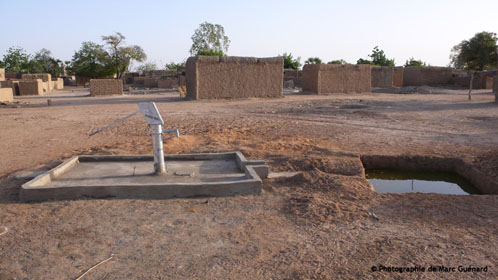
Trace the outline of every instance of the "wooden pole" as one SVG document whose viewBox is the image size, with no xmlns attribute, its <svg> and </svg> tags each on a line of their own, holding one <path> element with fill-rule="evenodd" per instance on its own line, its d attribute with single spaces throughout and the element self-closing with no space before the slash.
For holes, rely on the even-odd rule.
<svg viewBox="0 0 498 280">
<path fill-rule="evenodd" d="M 471 71 L 470 86 L 468 94 L 468 100 L 471 100 L 471 93 L 473 85 L 474 73 L 474 71 Z"/>
</svg>

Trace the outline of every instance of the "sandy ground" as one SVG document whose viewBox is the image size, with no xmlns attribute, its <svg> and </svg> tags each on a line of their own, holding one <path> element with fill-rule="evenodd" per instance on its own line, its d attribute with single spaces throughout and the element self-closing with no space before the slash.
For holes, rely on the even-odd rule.
<svg viewBox="0 0 498 280">
<path fill-rule="evenodd" d="M 74 279 L 90 267 L 114 254 L 114 258 L 89 272 L 83 279 L 380 279 L 388 278 L 425 279 L 498 279 L 498 195 L 376 194 L 363 175 L 359 155 L 366 154 L 390 155 L 420 155 L 462 158 L 492 178 L 498 178 L 498 107 L 491 92 L 477 91 L 469 102 L 464 90 L 438 90 L 431 94 L 391 94 L 376 92 L 372 94 L 321 96 L 286 95 L 284 99 L 223 101 L 184 101 L 175 93 L 147 94 L 93 98 L 84 89 L 56 92 L 49 96 L 16 98 L 20 103 L 14 106 L 0 106 L 0 251 L 0 279 Z M 88 138 L 89 133 L 136 110 L 136 102 L 155 100 L 166 123 L 165 128 L 180 128 L 181 138 L 165 135 L 165 153 L 216 152 L 240 150 L 250 159 L 265 159 L 273 172 L 303 171 L 294 177 L 264 180 L 263 194 L 254 196 L 159 200 L 141 200 L 95 199 L 33 203 L 19 203 L 19 186 L 27 181 L 14 176 L 20 172 L 51 167 L 65 159 L 77 154 L 131 154 L 152 153 L 152 144 L 144 118 L 138 115 L 102 133 Z M 487 272 L 371 272 L 380 265 L 398 267 L 461 266 L 488 267 Z M 53 106 L 46 106 L 48 97 Z"/>
</svg>

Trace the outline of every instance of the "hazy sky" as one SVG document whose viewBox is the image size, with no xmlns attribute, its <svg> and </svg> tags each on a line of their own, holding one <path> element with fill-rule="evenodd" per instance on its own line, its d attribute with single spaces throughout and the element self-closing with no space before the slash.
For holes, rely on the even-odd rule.
<svg viewBox="0 0 498 280">
<path fill-rule="evenodd" d="M 46 1 L 0 0 L 1 23 L 0 58 L 10 46 L 20 46 L 30 53 L 46 48 L 52 51 L 53 56 L 63 60 L 70 60 L 74 52 L 79 49 L 83 41 L 101 42 L 101 35 L 108 35 L 118 31 L 127 37 L 127 43 L 140 45 L 148 56 L 148 60 L 162 66 L 171 61 L 180 62 L 189 56 L 192 35 L 199 24 L 206 21 L 223 25 L 231 41 L 228 55 L 267 57 L 288 52 L 301 57 L 301 62 L 312 56 L 317 56 L 326 61 L 342 58 L 354 64 L 359 57 L 366 58 L 376 44 L 385 51 L 388 58 L 394 58 L 397 65 L 402 65 L 411 56 L 436 66 L 448 65 L 450 51 L 453 46 L 481 31 L 498 32 L 498 1 L 420 0 L 405 1 L 399 0 L 301 1 L 258 1 L 164 1 L 128 0 L 114 1 L 101 0 L 71 1 Z"/>
</svg>

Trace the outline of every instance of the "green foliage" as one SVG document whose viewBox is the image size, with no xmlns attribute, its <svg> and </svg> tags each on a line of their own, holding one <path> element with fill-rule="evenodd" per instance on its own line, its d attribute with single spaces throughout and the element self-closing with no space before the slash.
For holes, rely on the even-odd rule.
<svg viewBox="0 0 498 280">
<path fill-rule="evenodd" d="M 328 62 L 327 64 L 341 64 L 343 65 L 348 63 L 344 60 L 342 59 L 338 59 L 340 60 L 333 60 Z"/>
<path fill-rule="evenodd" d="M 4 68 L 4 65 L 2 60 L 0 60 L 0 68 Z"/>
<path fill-rule="evenodd" d="M 208 50 L 200 50 L 197 54 L 197 55 L 210 56 L 224 56 L 224 53 L 222 51 L 218 51 L 210 49 Z"/>
<path fill-rule="evenodd" d="M 394 59 L 388 59 L 385 54 L 383 50 L 379 49 L 379 47 L 375 46 L 372 51 L 372 52 L 373 53 L 368 56 L 372 59 L 371 60 L 365 59 L 362 58 L 358 59 L 357 64 L 367 64 L 379 66 L 395 66 L 395 64 Z"/>
<path fill-rule="evenodd" d="M 365 59 L 361 58 L 359 59 L 358 59 L 356 64 L 368 64 L 373 65 L 372 61 Z"/>
<path fill-rule="evenodd" d="M 185 60 L 179 63 L 173 63 L 175 62 L 168 63 L 165 65 L 165 69 L 172 70 L 176 70 L 181 67 L 184 67 L 186 65 L 186 61 Z"/>
<path fill-rule="evenodd" d="M 497 38 L 496 33 L 482 31 L 484 32 L 476 33 L 470 40 L 464 40 L 460 43 L 452 48 L 450 56 L 451 61 L 451 65 L 457 68 L 462 68 L 470 70 L 480 70 L 480 71 L 497 67 L 498 54 L 497 51 Z"/>
<path fill-rule="evenodd" d="M 412 57 L 408 60 L 407 60 L 404 66 L 406 67 L 409 66 L 419 66 L 419 67 L 423 66 L 427 66 L 427 64 L 421 60 L 416 60 Z"/>
<path fill-rule="evenodd" d="M 300 59 L 302 58 L 298 57 L 295 60 L 290 52 L 289 54 L 286 53 L 280 56 L 282 56 L 284 60 L 284 69 L 297 69 L 301 66 Z"/>
<path fill-rule="evenodd" d="M 318 57 L 312 57 L 308 58 L 305 62 L 305 64 L 323 64 L 322 60 Z"/>
<path fill-rule="evenodd" d="M 373 65 L 382 66 L 395 66 L 394 59 L 388 59 L 385 54 L 383 50 L 380 50 L 378 46 L 377 46 L 372 50 L 372 54 L 368 56 L 372 59 L 372 61 Z"/>
<path fill-rule="evenodd" d="M 141 72 L 155 70 L 157 70 L 157 67 L 156 63 L 151 62 L 147 62 L 142 64 L 137 67 L 136 66 L 136 71 Z"/>
<path fill-rule="evenodd" d="M 10 47 L 7 51 L 3 58 L 3 62 L 6 72 L 18 72 L 25 73 L 29 72 L 30 68 L 30 55 L 26 53 L 26 51 L 20 47 Z"/>
<path fill-rule="evenodd" d="M 91 42 L 83 42 L 80 50 L 76 51 L 68 68 L 69 72 L 73 73 L 78 76 L 82 76 L 95 78 L 100 77 L 112 77 L 116 73 L 113 65 L 111 59 L 105 50 L 103 45 L 101 45 Z"/>
<path fill-rule="evenodd" d="M 196 55 L 200 55 L 201 52 L 211 51 L 219 56 L 222 56 L 227 53 L 229 46 L 230 42 L 229 38 L 225 34 L 223 26 L 217 24 L 213 24 L 206 22 L 204 22 L 197 28 L 191 38 L 193 43 L 190 50 L 190 54 L 193 56 Z M 212 52 L 207 52 L 211 54 L 201 54 L 204 55 L 214 55 L 210 53 Z"/>
<path fill-rule="evenodd" d="M 102 40 L 104 41 L 108 48 L 108 56 L 110 56 L 111 62 L 115 69 L 116 77 L 119 80 L 125 72 L 128 71 L 129 66 L 132 61 L 142 62 L 146 60 L 146 55 L 142 48 L 136 45 L 128 46 L 124 45 L 125 36 L 118 32 L 117 31 L 114 35 L 102 36 Z"/>
<path fill-rule="evenodd" d="M 50 73 L 53 77 L 57 77 L 61 75 L 62 71 L 61 61 L 52 57 L 50 51 L 46 49 L 43 49 L 36 53 L 35 53 L 34 57 L 30 60 L 30 73 Z"/>
</svg>

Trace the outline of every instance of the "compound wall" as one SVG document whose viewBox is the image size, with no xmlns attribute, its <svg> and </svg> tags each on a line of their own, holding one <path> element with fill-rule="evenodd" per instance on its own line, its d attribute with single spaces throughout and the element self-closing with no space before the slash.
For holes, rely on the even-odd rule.
<svg viewBox="0 0 498 280">
<path fill-rule="evenodd" d="M 403 79 L 404 67 L 400 66 L 401 67 L 394 67 L 393 70 L 393 87 L 398 87 L 396 88 L 403 87 Z"/>
<path fill-rule="evenodd" d="M 58 79 L 54 79 L 52 80 L 53 86 L 53 88 L 57 90 L 62 89 L 63 89 L 64 85 L 64 82 L 62 78 L 56 78 Z"/>
<path fill-rule="evenodd" d="M 393 86 L 393 81 L 394 67 L 388 66 L 372 66 L 371 69 L 371 86 L 377 88 L 392 88 Z"/>
<path fill-rule="evenodd" d="M 91 79 L 90 82 L 90 95 L 92 96 L 115 95 L 122 95 L 123 93 L 123 81 L 120 79 Z"/>
<path fill-rule="evenodd" d="M 286 83 L 289 84 L 289 81 L 292 81 L 293 86 L 296 87 L 301 87 L 302 85 L 302 71 L 295 69 L 284 69 L 284 80 L 283 78 L 284 86 L 285 87 Z"/>
<path fill-rule="evenodd" d="M 158 86 L 158 82 L 159 78 L 153 78 L 145 77 L 144 80 L 144 87 L 147 88 L 157 88 Z"/>
<path fill-rule="evenodd" d="M 166 89 L 170 89 L 175 88 L 178 84 L 178 83 L 177 79 L 171 78 L 167 78 L 165 79 L 159 79 L 157 85 L 158 88 Z"/>
<path fill-rule="evenodd" d="M 0 88 L 12 88 L 13 94 L 16 95 L 20 95 L 19 92 L 19 81 L 17 80 L 7 80 L 3 81 L 0 81 Z"/>
<path fill-rule="evenodd" d="M 495 102 L 498 102 L 498 72 L 497 72 L 494 78 L 493 89 L 493 90 L 495 93 Z"/>
<path fill-rule="evenodd" d="M 187 97 L 194 99 L 240 98 L 271 98 L 282 97 L 283 83 L 283 57 L 267 58 L 235 57 L 196 56 L 198 57 L 191 57 L 187 60 L 186 71 L 186 79 Z"/>
<path fill-rule="evenodd" d="M 0 88 L 0 102 L 12 102 L 14 101 L 12 88 Z"/>
<path fill-rule="evenodd" d="M 133 78 L 136 77 L 137 77 L 141 74 L 138 72 L 127 72 L 125 73 L 124 74 L 124 78 L 125 84 L 129 84 L 133 83 Z"/>
<path fill-rule="evenodd" d="M 21 75 L 21 79 L 26 80 L 31 79 L 31 80 L 35 79 L 40 79 L 44 82 L 50 82 L 51 80 L 51 74 L 45 73 L 40 73 L 36 74 L 23 74 Z"/>
<path fill-rule="evenodd" d="M 5 78 L 8 79 L 20 79 L 21 77 L 21 73 L 19 72 L 6 72 L 5 74 Z"/>
<path fill-rule="evenodd" d="M 302 81 L 303 87 L 303 91 L 318 94 L 347 93 L 358 93 L 371 92 L 371 65 L 357 65 L 321 64 L 308 64 L 303 67 L 303 77 Z"/>
<path fill-rule="evenodd" d="M 22 95 L 43 95 L 44 91 L 43 88 L 44 84 L 42 80 L 40 79 L 36 79 L 34 80 L 23 80 L 19 81 L 19 94 Z"/>
<path fill-rule="evenodd" d="M 132 79 L 132 83 L 135 84 L 144 85 L 145 77 L 141 76 L 134 76 Z"/>
<path fill-rule="evenodd" d="M 157 77 L 155 78 L 164 77 L 170 77 L 178 75 L 176 70 L 150 70 L 148 71 L 144 71 L 144 76 L 149 77 Z"/>
<path fill-rule="evenodd" d="M 92 78 L 91 77 L 77 76 L 76 77 L 76 86 L 80 86 L 85 87 L 87 83 L 89 83 Z"/>
<path fill-rule="evenodd" d="M 439 86 L 448 85 L 452 84 L 453 73 L 453 69 L 448 67 L 427 67 L 409 66 L 404 68 L 403 79 L 403 86 Z"/>
</svg>

